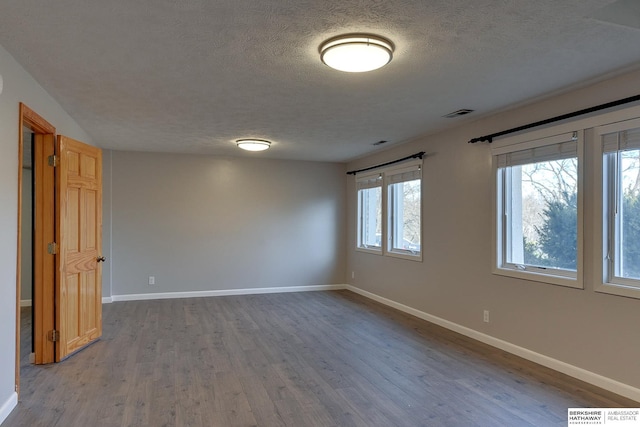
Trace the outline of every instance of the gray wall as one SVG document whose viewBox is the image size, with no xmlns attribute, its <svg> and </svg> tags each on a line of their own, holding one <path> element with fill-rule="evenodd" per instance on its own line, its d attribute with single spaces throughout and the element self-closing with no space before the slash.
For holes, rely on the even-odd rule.
<svg viewBox="0 0 640 427">
<path fill-rule="evenodd" d="M 18 146 L 19 102 L 23 102 L 42 116 L 57 128 L 59 133 L 90 143 L 90 138 L 57 103 L 8 53 L 4 48 L 0 47 L 0 73 L 3 78 L 3 91 L 0 95 L 0 237 L 0 311 L 0 376 L 0 407 L 11 400 L 14 394 L 15 372 L 16 284 L 18 188 Z"/>
<path fill-rule="evenodd" d="M 113 151 L 111 155 L 112 189 L 112 292 L 114 296 L 132 294 L 343 284 L 345 276 L 345 246 L 346 176 L 343 164 L 132 152 Z M 148 285 L 148 276 L 155 276 L 156 285 Z"/>
<path fill-rule="evenodd" d="M 586 250 L 585 291 L 499 276 L 491 274 L 492 210 L 492 185 L 490 144 L 467 144 L 470 138 L 483 135 L 636 94 L 640 81 L 640 73 L 637 72 L 541 101 L 535 104 L 465 124 L 455 129 L 421 139 L 351 163 L 347 167 L 354 169 L 384 162 L 424 150 L 429 154 L 424 161 L 423 176 L 424 262 L 417 262 L 378 256 L 355 251 L 356 198 L 354 179 L 350 177 L 348 185 L 348 278 L 355 272 L 354 286 L 430 314 L 553 358 L 635 387 L 640 387 L 640 344 L 638 329 L 640 318 L 640 300 L 597 293 L 592 290 L 596 281 L 591 264 L 592 251 Z M 484 309 L 491 310 L 491 323 L 482 323 Z M 585 214 L 588 218 L 594 214 L 594 204 L 586 204 Z M 596 184 L 590 176 L 586 183 L 591 186 Z M 592 142 L 588 149 L 593 153 L 594 146 Z M 587 233 L 585 242 L 592 241 Z"/>
</svg>

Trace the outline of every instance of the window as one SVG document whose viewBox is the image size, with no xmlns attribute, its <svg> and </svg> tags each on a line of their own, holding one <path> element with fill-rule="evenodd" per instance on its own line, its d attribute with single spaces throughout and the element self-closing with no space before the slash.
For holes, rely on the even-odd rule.
<svg viewBox="0 0 640 427">
<path fill-rule="evenodd" d="M 634 106 L 498 140 L 491 145 L 495 177 L 493 225 L 492 272 L 504 276 L 583 289 L 587 287 L 598 292 L 640 299 L 640 107 Z M 589 264 L 584 257 L 587 253 Z"/>
<path fill-rule="evenodd" d="M 640 290 L 640 127 L 628 128 L 640 124 L 638 120 L 630 122 L 618 124 L 605 128 L 620 128 L 616 131 L 601 134 L 603 161 L 602 165 L 603 169 L 602 199 L 603 213 L 603 280 L 605 284 L 624 289 L 635 291 Z"/>
<path fill-rule="evenodd" d="M 496 261 L 494 272 L 534 280 L 575 287 L 582 287 L 578 275 L 581 257 L 581 238 L 579 234 L 581 219 L 579 178 L 578 131 L 506 146 L 494 151 L 497 169 Z"/>
<path fill-rule="evenodd" d="M 358 248 L 380 252 L 381 248 L 382 222 L 382 174 L 357 179 L 358 197 L 358 236 L 357 241 Z"/>
<path fill-rule="evenodd" d="M 388 251 L 395 254 L 416 255 L 421 252 L 421 170 L 415 167 L 404 170 L 396 171 L 387 175 L 388 208 L 389 234 L 388 238 L 389 244 Z"/>
<path fill-rule="evenodd" d="M 356 182 L 358 203 L 357 250 L 390 256 L 415 260 L 421 260 L 421 190 L 421 161 L 414 161 L 399 167 L 378 170 L 375 174 L 366 175 L 357 177 Z"/>
</svg>

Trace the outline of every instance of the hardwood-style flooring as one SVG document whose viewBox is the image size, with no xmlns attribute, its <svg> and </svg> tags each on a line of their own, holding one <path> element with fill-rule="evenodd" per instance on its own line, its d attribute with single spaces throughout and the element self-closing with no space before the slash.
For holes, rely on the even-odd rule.
<svg viewBox="0 0 640 427">
<path fill-rule="evenodd" d="M 23 339 L 20 402 L 1 427 L 26 426 L 96 427 L 103 426 L 432 426 L 566 426 L 568 407 L 639 407 L 639 403 L 621 397 L 377 303 L 348 291 L 333 291 L 126 302 L 104 305 L 103 339 L 61 363 L 38 367 L 27 363 L 31 343 Z M 28 338 L 30 313 L 25 312 L 22 328 Z"/>
</svg>

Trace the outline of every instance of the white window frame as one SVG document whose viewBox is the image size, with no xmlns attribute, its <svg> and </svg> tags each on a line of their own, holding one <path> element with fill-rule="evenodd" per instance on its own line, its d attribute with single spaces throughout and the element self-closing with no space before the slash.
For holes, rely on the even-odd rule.
<svg viewBox="0 0 640 427">
<path fill-rule="evenodd" d="M 493 209 L 492 270 L 493 274 L 512 277 L 549 284 L 583 289 L 583 237 L 584 147 L 583 130 L 577 130 L 560 132 L 557 127 L 544 130 L 507 138 L 492 146 L 492 167 L 495 185 L 493 187 Z M 544 268 L 528 265 L 520 265 L 506 262 L 507 240 L 506 228 L 507 222 L 504 215 L 506 204 L 510 203 L 505 197 L 509 180 L 507 176 L 508 170 L 501 169 L 499 162 L 504 162 L 505 156 L 518 155 L 527 151 L 534 152 L 545 147 L 556 146 L 576 138 L 576 152 L 578 160 L 577 175 L 578 182 L 577 211 L 576 273 L 569 270 Z M 548 159 L 553 161 L 553 156 Z"/>
<path fill-rule="evenodd" d="M 376 254 L 381 255 L 383 250 L 384 244 L 382 237 L 384 234 L 384 230 L 385 224 L 383 219 L 384 217 L 385 204 L 384 199 L 384 182 L 383 175 L 379 172 L 357 176 L 356 183 L 357 209 L 357 225 L 356 250 Z M 361 201 L 360 190 L 374 188 L 378 188 L 379 187 L 381 191 L 381 210 L 382 214 L 380 219 L 382 232 L 381 237 L 380 246 L 368 246 L 362 242 L 363 234 L 364 214 Z M 376 184 L 372 184 L 374 180 Z"/>
<path fill-rule="evenodd" d="M 387 215 L 386 242 L 385 249 L 386 255 L 393 257 L 422 261 L 422 231 L 423 225 L 422 216 L 422 207 L 423 203 L 422 190 L 422 169 L 421 167 L 422 161 L 405 164 L 401 167 L 392 168 L 385 171 L 384 176 L 387 205 L 384 211 Z M 414 175 L 413 180 L 417 177 L 420 181 L 420 251 L 418 252 L 398 248 L 394 248 L 393 241 L 394 236 L 398 233 L 399 228 L 396 219 L 394 207 L 398 204 L 397 199 L 399 195 L 394 194 L 390 187 L 401 182 L 407 182 L 410 180 L 394 182 L 393 177 L 406 175 Z M 395 196 L 397 200 L 393 200 Z"/>
<path fill-rule="evenodd" d="M 633 298 L 640 298 L 640 280 L 621 277 L 615 275 L 614 261 L 611 253 L 614 242 L 619 244 L 615 227 L 616 221 L 614 217 L 617 203 L 617 196 L 610 193 L 618 190 L 618 174 L 613 160 L 605 159 L 608 154 L 619 153 L 618 148 L 605 147 L 603 139 L 606 135 L 632 129 L 640 128 L 640 117 L 600 126 L 594 128 L 594 142 L 597 147 L 592 166 L 595 172 L 596 185 L 594 185 L 594 199 L 597 205 L 595 222 L 602 225 L 594 235 L 594 258 L 593 262 L 595 273 L 595 283 L 594 290 L 597 292 Z M 629 147 L 635 149 L 640 147 Z"/>
<path fill-rule="evenodd" d="M 356 225 L 357 230 L 356 241 L 356 251 L 416 261 L 422 261 L 422 255 L 424 248 L 422 236 L 423 224 L 424 187 L 422 181 L 422 159 L 417 159 L 408 162 L 404 162 L 400 165 L 376 169 L 375 171 L 356 175 L 356 208 L 357 212 Z M 416 170 L 419 174 L 420 184 L 420 252 L 400 249 L 394 249 L 392 245 L 392 238 L 395 218 L 393 216 L 391 210 L 394 205 L 390 199 L 392 195 L 389 187 L 395 183 L 390 181 L 393 177 L 401 174 L 415 172 Z M 376 177 L 381 177 L 382 194 L 381 247 L 367 247 L 362 245 L 362 209 L 359 192 L 360 188 L 359 182 L 368 181 Z"/>
</svg>

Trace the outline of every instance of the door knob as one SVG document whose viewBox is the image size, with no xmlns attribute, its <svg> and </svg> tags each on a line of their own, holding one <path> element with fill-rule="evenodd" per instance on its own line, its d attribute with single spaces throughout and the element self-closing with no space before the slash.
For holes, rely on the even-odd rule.
<svg viewBox="0 0 640 427">
<path fill-rule="evenodd" d="M 106 260 L 107 259 L 103 256 L 99 256 L 101 257 L 97 257 L 97 262 L 105 262 Z"/>
</svg>

